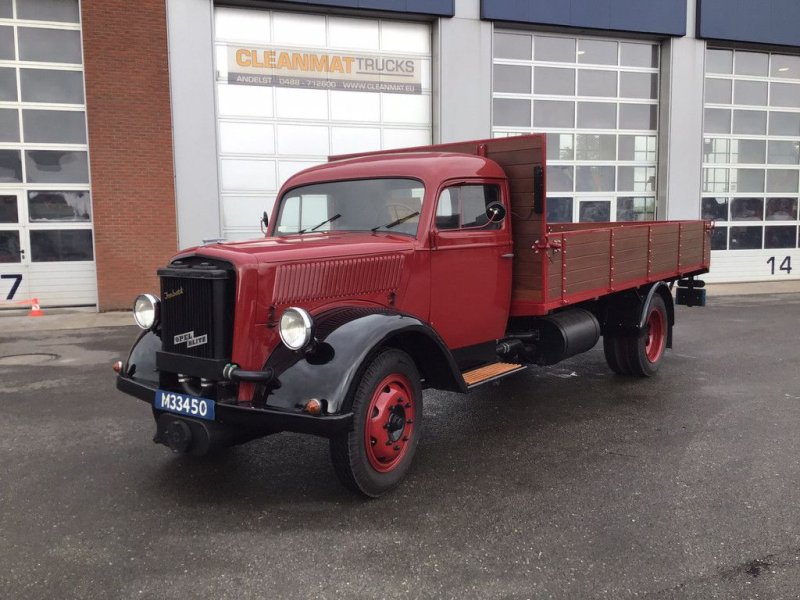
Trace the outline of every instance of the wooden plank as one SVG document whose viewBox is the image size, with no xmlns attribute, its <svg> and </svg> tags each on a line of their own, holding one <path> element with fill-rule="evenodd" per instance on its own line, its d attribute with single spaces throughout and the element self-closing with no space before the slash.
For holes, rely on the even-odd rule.
<svg viewBox="0 0 800 600">
<path fill-rule="evenodd" d="M 504 170 L 508 167 L 518 165 L 533 165 L 542 163 L 542 157 L 541 148 L 537 147 L 526 147 L 517 149 L 489 152 L 488 157 L 502 166 Z"/>
</svg>

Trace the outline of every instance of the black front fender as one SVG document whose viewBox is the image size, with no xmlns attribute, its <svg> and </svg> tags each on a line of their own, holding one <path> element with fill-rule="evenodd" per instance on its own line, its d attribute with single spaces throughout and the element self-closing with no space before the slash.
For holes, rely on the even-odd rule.
<svg viewBox="0 0 800 600">
<path fill-rule="evenodd" d="M 142 332 L 134 343 L 131 349 L 128 357 L 123 367 L 123 374 L 128 378 L 145 383 L 158 385 L 159 381 L 159 374 L 156 364 L 156 353 L 162 349 L 162 342 L 160 337 L 152 331 L 148 330 Z"/>
<path fill-rule="evenodd" d="M 279 386 L 260 386 L 256 391 L 254 405 L 296 409 L 302 407 L 310 398 L 325 401 L 327 414 L 334 414 L 348 409 L 347 403 L 361 373 L 373 356 L 385 347 L 397 347 L 409 353 L 415 361 L 427 385 L 441 389 L 464 392 L 466 388 L 455 361 L 446 345 L 431 327 L 416 317 L 378 309 L 344 308 L 325 312 L 315 318 L 315 343 L 311 352 L 296 353 L 283 346 L 278 347 L 268 359 L 265 366 L 274 369 Z"/>
</svg>

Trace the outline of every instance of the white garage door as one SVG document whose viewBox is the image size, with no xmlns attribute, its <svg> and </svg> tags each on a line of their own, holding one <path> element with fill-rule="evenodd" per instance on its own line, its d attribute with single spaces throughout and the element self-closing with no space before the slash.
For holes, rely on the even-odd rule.
<svg viewBox="0 0 800 600">
<path fill-rule="evenodd" d="M 327 160 L 328 155 L 431 143 L 431 32 L 429 24 L 221 7 L 215 9 L 218 146 L 223 232 L 228 240 L 258 235 L 261 212 L 270 211 L 280 185 L 295 172 Z"/>
</svg>

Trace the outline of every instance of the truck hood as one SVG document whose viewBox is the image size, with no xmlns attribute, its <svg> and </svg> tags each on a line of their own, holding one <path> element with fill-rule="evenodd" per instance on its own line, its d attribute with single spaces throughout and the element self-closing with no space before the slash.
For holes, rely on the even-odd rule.
<svg viewBox="0 0 800 600">
<path fill-rule="evenodd" d="M 317 260 L 325 258 L 350 257 L 356 256 L 409 251 L 414 248 L 415 238 L 396 234 L 359 232 L 339 232 L 259 238 L 254 240 L 216 243 L 187 249 L 181 252 L 176 258 L 189 255 L 201 255 L 226 260 L 239 265 L 251 263 L 269 264 Z"/>
</svg>

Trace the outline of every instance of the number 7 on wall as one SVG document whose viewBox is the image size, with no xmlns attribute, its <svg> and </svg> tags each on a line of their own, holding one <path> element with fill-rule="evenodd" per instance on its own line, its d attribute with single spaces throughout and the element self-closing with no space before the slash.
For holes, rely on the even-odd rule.
<svg viewBox="0 0 800 600">
<path fill-rule="evenodd" d="M 9 292 L 7 296 L 6 295 L 6 300 L 12 300 L 14 297 L 21 283 L 23 276 L 22 274 L 3 274 L 5 275 L 0 275 L 0 279 L 10 279 L 15 280 L 12 284 Z"/>
</svg>

